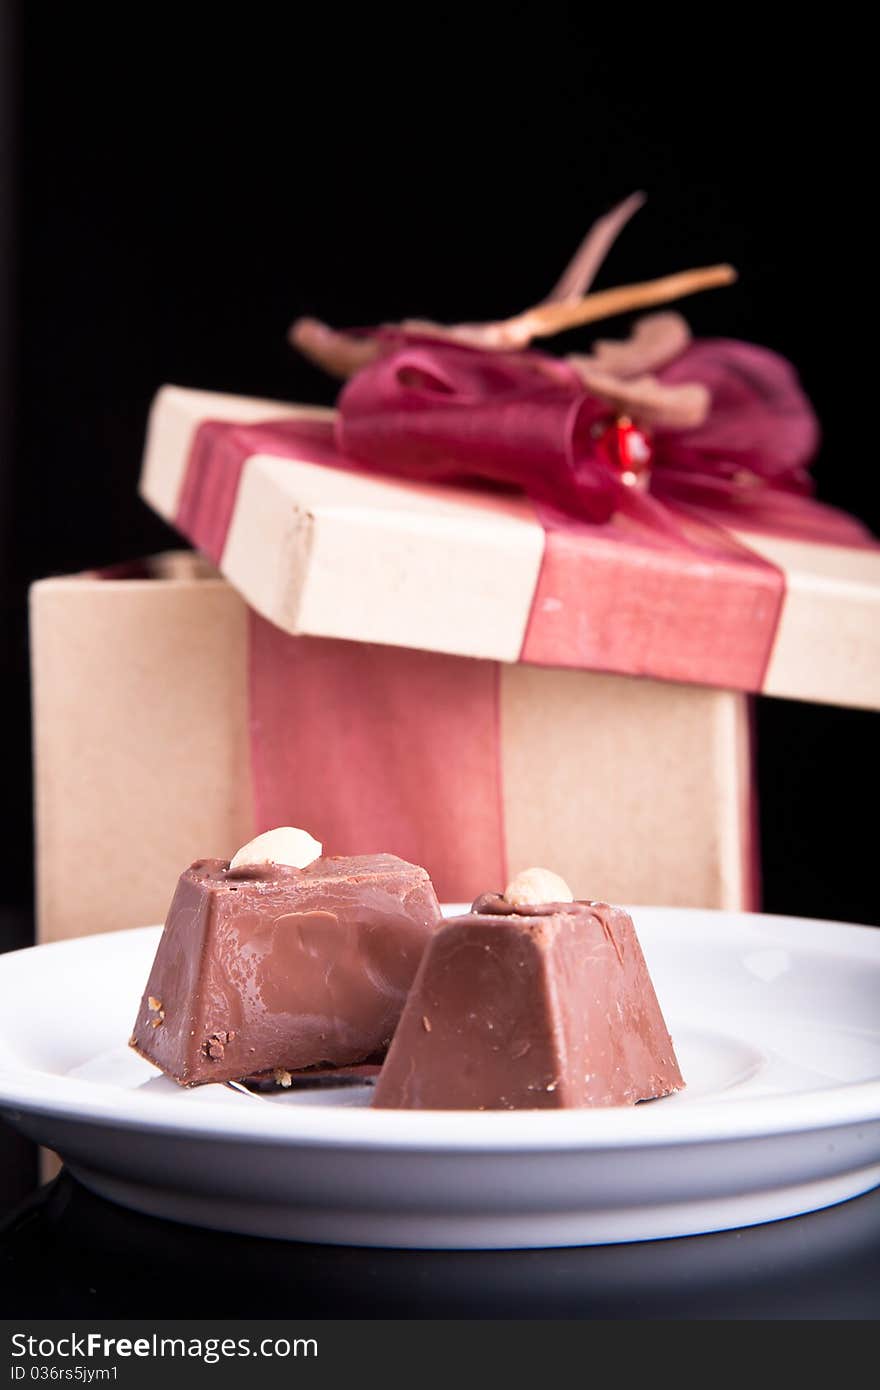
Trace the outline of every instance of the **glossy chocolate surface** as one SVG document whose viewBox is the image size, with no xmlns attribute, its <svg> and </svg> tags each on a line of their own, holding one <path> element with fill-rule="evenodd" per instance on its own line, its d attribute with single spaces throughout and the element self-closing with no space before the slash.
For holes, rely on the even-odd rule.
<svg viewBox="0 0 880 1390">
<path fill-rule="evenodd" d="M 180 876 L 133 1032 L 132 1046 L 179 1082 L 188 1085 L 322 1065 L 346 1066 L 386 1049 L 426 945 L 441 916 L 428 873 L 389 854 L 353 857 L 322 857 L 304 869 L 271 865 L 230 871 L 226 860 L 198 860 Z"/>
<path fill-rule="evenodd" d="M 601 903 L 576 902 L 513 908 L 498 895 L 479 897 L 471 914 L 446 921 L 431 939 L 376 1087 L 373 1105 L 386 1108 L 495 1109 L 597 1107 L 628 1104 L 669 1094 L 684 1084 L 631 918 L 621 909 Z"/>
</svg>

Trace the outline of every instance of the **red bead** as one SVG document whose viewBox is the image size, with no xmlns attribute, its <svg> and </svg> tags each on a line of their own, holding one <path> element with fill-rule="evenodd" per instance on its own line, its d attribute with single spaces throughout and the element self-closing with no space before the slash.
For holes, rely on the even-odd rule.
<svg viewBox="0 0 880 1390">
<path fill-rule="evenodd" d="M 632 423 L 628 417 L 621 416 L 609 420 L 606 424 L 598 426 L 596 430 L 596 447 L 604 461 L 619 474 L 623 483 L 629 486 L 646 485 L 652 461 L 653 451 L 648 435 Z"/>
</svg>

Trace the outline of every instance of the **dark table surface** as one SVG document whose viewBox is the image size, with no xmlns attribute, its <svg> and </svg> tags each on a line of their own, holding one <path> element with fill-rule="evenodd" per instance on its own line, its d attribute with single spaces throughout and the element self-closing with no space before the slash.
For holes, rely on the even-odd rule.
<svg viewBox="0 0 880 1390">
<path fill-rule="evenodd" d="M 880 1188 L 844 1204 L 787 1221 L 685 1239 L 579 1249 L 471 1252 L 391 1251 L 311 1245 L 225 1235 L 145 1217 L 99 1199 L 65 1172 L 12 1213 L 0 1229 L 0 1288 L 6 1317 L 259 1317 L 691 1319 L 875 1319 L 880 1311 Z"/>
</svg>

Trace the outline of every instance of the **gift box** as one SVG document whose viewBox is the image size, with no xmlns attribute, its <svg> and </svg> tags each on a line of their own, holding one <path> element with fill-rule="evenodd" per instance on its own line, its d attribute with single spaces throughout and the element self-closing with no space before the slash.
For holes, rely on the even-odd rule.
<svg viewBox="0 0 880 1390">
<path fill-rule="evenodd" d="M 203 854 L 229 855 L 257 831 L 277 822 L 307 825 L 335 851 L 389 849 L 430 867 L 442 897 L 458 901 L 505 880 L 506 872 L 534 862 L 554 865 L 580 894 L 617 900 L 739 907 L 753 899 L 748 696 L 707 687 L 317 636 L 292 637 L 251 609 L 236 589 L 193 553 L 174 553 L 129 567 L 38 581 L 31 595 L 39 937 L 44 940 L 162 921 L 180 868 Z M 254 679 L 269 656 L 272 680 Z"/>
<path fill-rule="evenodd" d="M 341 451 L 334 411 L 166 386 L 151 412 L 141 483 L 145 500 L 203 553 L 166 555 L 139 567 L 41 581 L 32 596 L 40 936 L 47 938 L 159 920 L 180 866 L 203 853 L 227 855 L 258 831 L 280 823 L 304 825 L 336 853 L 389 850 L 429 868 L 442 899 L 466 901 L 530 862 L 551 864 L 581 897 L 738 908 L 758 902 L 748 701 L 758 693 L 874 708 L 880 694 L 877 625 L 880 567 L 877 549 L 844 523 L 847 544 L 730 525 L 706 529 L 694 516 L 667 532 L 626 507 L 597 524 L 544 506 L 526 493 L 482 483 L 385 476 Z"/>
</svg>

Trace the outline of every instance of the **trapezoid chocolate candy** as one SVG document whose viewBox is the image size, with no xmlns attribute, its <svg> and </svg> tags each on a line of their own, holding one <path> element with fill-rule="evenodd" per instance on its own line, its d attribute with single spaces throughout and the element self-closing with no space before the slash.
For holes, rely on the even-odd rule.
<svg viewBox="0 0 880 1390">
<path fill-rule="evenodd" d="M 285 842 L 275 830 L 246 846 L 233 860 L 199 859 L 180 876 L 134 1027 L 131 1046 L 183 1086 L 358 1062 L 385 1051 L 426 945 L 441 917 L 436 895 L 426 870 L 388 854 L 345 857 L 320 856 L 321 847 L 311 840 L 320 857 L 302 865 L 279 862 Z"/>
<path fill-rule="evenodd" d="M 504 894 L 483 894 L 469 914 L 448 920 L 432 936 L 377 1083 L 373 1105 L 386 1108 L 491 1110 L 615 1106 L 661 1097 L 682 1088 L 684 1083 L 631 917 L 623 909 L 598 902 L 573 902 L 565 884 L 547 870 L 533 870 L 525 888 L 516 879 Z M 549 883 L 562 900 L 535 903 L 535 894 Z"/>
</svg>

